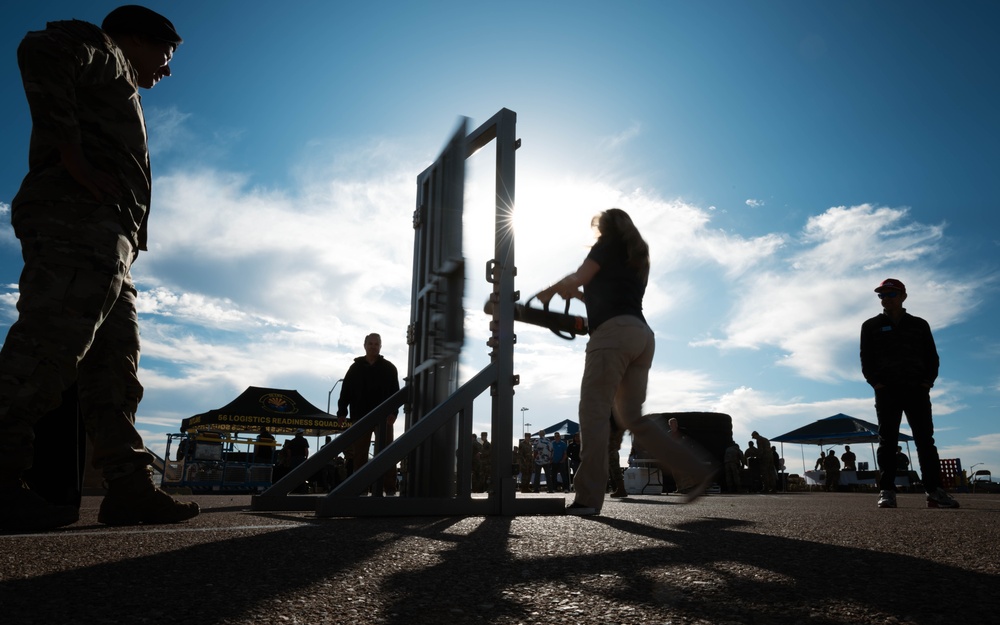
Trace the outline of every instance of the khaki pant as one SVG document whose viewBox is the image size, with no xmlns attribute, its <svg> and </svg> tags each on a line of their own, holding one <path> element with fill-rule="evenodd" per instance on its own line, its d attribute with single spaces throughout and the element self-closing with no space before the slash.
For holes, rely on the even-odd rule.
<svg viewBox="0 0 1000 625">
<path fill-rule="evenodd" d="M 18 320 L 11 326 L 0 354 L 0 470 L 17 472 L 31 467 L 35 424 L 46 412 L 60 405 L 62 392 L 77 381 L 81 414 L 93 446 L 93 466 L 111 474 L 149 465 L 152 460 L 134 426 L 135 414 L 144 389 L 138 381 L 139 333 L 135 301 L 137 295 L 129 272 L 136 253 L 130 238 L 123 232 L 115 206 L 38 203 L 17 206 L 13 221 L 25 264 L 19 281 Z"/>
<path fill-rule="evenodd" d="M 576 494 L 575 503 L 602 510 L 609 469 L 608 447 L 610 432 L 609 414 L 613 413 L 620 428 L 632 431 L 641 446 L 656 458 L 664 469 L 703 477 L 708 469 L 692 450 L 674 440 L 665 424 L 644 418 L 641 411 L 646 395 L 648 376 L 655 349 L 654 334 L 643 321 L 633 316 L 618 316 L 603 322 L 591 336 L 587 346 L 585 368 L 581 385 L 579 412 L 581 441 L 580 464 L 574 484 Z"/>
<path fill-rule="evenodd" d="M 374 454 L 376 454 L 394 440 L 393 423 L 387 420 L 383 428 L 373 428 L 366 436 L 362 435 L 352 446 L 353 471 L 357 471 L 369 461 L 369 450 L 372 445 L 372 437 L 376 434 Z M 386 472 L 383 477 L 383 490 L 391 493 L 397 491 L 397 470 L 393 468 Z M 375 431 L 381 429 L 380 433 Z"/>
</svg>

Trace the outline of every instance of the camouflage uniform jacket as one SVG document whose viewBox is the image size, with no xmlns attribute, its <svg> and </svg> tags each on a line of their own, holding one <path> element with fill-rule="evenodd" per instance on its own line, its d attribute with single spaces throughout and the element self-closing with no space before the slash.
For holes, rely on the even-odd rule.
<svg viewBox="0 0 1000 625">
<path fill-rule="evenodd" d="M 116 199 L 122 226 L 137 249 L 146 250 L 146 231 L 151 191 L 149 158 L 145 123 L 134 70 L 122 51 L 98 26 L 82 21 L 48 22 L 46 30 L 29 32 L 18 47 L 18 61 L 33 123 L 29 152 L 29 171 L 12 203 L 13 219 L 16 223 L 18 206 L 38 201 L 95 205 L 100 203 L 72 177 L 62 164 L 57 146 L 62 143 L 80 143 L 85 156 L 94 168 L 116 176 L 125 192 Z"/>
<path fill-rule="evenodd" d="M 518 454 L 518 463 L 521 469 L 531 470 L 534 465 L 534 455 L 532 443 L 529 441 L 522 440 L 519 441 Z"/>
</svg>

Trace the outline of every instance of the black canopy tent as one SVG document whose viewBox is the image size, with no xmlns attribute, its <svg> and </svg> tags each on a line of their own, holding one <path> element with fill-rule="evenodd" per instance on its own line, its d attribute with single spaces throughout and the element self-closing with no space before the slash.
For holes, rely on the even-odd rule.
<svg viewBox="0 0 1000 625">
<path fill-rule="evenodd" d="M 250 386 L 236 398 L 224 406 L 182 420 L 180 434 L 167 434 L 163 484 L 170 487 L 189 488 L 196 492 L 212 492 L 219 491 L 248 492 L 259 491 L 270 486 L 279 476 L 278 469 L 288 471 L 287 467 L 274 466 L 273 449 L 278 446 L 273 438 L 260 440 L 253 436 L 263 428 L 273 435 L 293 435 L 300 431 L 309 436 L 319 436 L 338 433 L 348 429 L 349 422 L 323 411 L 310 403 L 295 390 L 280 389 Z M 171 441 L 180 438 L 176 460 L 170 460 Z M 249 437 L 240 438 L 240 433 L 251 433 Z"/>
<path fill-rule="evenodd" d="M 875 444 L 879 441 L 878 430 L 878 425 L 841 413 L 819 420 L 810 424 L 771 439 L 771 443 L 783 443 L 787 442 L 802 445 L 819 445 L 821 449 L 825 446 L 865 443 L 871 444 L 873 460 L 875 456 Z M 901 433 L 898 440 L 902 443 L 907 443 L 907 455 L 909 455 L 909 441 L 914 440 L 911 436 Z M 802 461 L 805 468 L 804 456 Z"/>
<path fill-rule="evenodd" d="M 257 432 L 263 426 L 272 434 L 294 434 L 301 429 L 308 436 L 319 436 L 342 432 L 348 428 L 349 422 L 317 408 L 300 395 L 298 391 L 250 386 L 234 400 L 222 407 L 192 416 L 182 421 L 181 432 L 192 433 L 207 431 L 226 432 Z"/>
</svg>

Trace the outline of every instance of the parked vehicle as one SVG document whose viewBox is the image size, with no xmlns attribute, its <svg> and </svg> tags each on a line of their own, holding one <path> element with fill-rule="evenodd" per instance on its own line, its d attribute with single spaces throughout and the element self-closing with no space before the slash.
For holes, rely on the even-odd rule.
<svg viewBox="0 0 1000 625">
<path fill-rule="evenodd" d="M 992 481 L 992 475 L 990 470 L 983 469 L 974 471 L 969 480 L 969 490 L 973 493 L 979 492 L 990 493 L 996 493 L 1000 492 L 1000 483 Z"/>
</svg>

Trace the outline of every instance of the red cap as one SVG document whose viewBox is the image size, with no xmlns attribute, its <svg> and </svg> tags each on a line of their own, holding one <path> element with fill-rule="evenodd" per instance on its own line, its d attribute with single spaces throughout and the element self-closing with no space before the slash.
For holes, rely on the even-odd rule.
<svg viewBox="0 0 1000 625">
<path fill-rule="evenodd" d="M 904 284 L 898 280 L 890 278 L 883 281 L 880 284 L 875 290 L 875 292 L 882 292 L 888 290 L 894 290 L 899 291 L 905 294 L 907 292 Z"/>
</svg>

